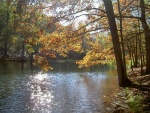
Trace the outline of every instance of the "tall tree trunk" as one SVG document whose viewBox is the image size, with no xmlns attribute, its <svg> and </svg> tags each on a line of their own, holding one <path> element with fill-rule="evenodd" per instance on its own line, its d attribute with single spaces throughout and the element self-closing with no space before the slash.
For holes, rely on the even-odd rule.
<svg viewBox="0 0 150 113">
<path fill-rule="evenodd" d="M 145 40 L 146 44 L 145 42 L 146 48 L 146 73 L 148 73 L 149 75 L 150 71 L 150 29 L 146 21 L 145 11 L 145 7 L 144 0 L 140 0 L 141 14 L 141 20 L 140 18 L 145 34 Z"/>
<path fill-rule="evenodd" d="M 7 57 L 8 53 L 7 54 L 8 50 L 8 46 L 7 48 L 8 44 L 8 40 L 9 36 L 8 34 L 9 34 L 8 28 L 9 20 L 9 16 L 8 5 L 7 7 L 7 11 L 6 14 L 7 12 L 6 25 L 6 29 L 7 31 L 4 38 L 5 38 L 4 43 L 4 49 L 5 47 L 4 54 L 4 58 Z"/>
<path fill-rule="evenodd" d="M 114 12 L 111 0 L 103 0 L 107 15 L 109 23 L 111 33 L 112 39 L 114 49 L 115 59 L 116 57 L 117 69 L 118 75 L 119 85 L 123 87 L 129 84 L 130 83 L 131 83 L 127 77 L 126 74 L 122 57 L 121 47 L 120 46 L 119 37 L 117 32 L 117 28 L 115 20 Z"/>
<path fill-rule="evenodd" d="M 122 20 L 122 12 L 120 8 L 120 2 L 121 1 L 117 0 L 118 2 L 118 7 L 119 13 L 120 19 L 119 17 L 120 23 L 120 32 L 121 44 L 122 52 L 122 56 L 124 68 L 125 72 L 124 70 L 126 76 L 126 65 L 125 52 L 124 44 L 123 33 Z"/>
</svg>

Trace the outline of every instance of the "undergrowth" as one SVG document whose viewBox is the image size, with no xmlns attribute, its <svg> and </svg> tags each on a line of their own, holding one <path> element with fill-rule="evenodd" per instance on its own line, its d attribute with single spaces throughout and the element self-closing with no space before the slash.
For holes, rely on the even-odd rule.
<svg viewBox="0 0 150 113">
<path fill-rule="evenodd" d="M 142 113 L 142 109 L 143 109 L 142 105 L 143 97 L 141 95 L 137 94 L 135 94 L 127 88 L 126 89 L 125 94 L 126 92 L 127 99 L 130 109 L 132 113 Z"/>
</svg>

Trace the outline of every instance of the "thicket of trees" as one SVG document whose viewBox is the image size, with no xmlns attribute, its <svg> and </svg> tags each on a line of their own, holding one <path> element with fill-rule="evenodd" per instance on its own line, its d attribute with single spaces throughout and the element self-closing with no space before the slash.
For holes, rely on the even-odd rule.
<svg viewBox="0 0 150 113">
<path fill-rule="evenodd" d="M 17 58 L 17 57 L 21 59 L 22 61 L 25 60 L 25 55 L 28 54 L 28 55 L 32 53 L 34 48 L 33 43 L 38 39 L 40 31 L 44 25 L 44 21 L 45 15 L 41 14 L 40 11 L 36 10 L 36 7 L 38 6 L 30 6 L 25 3 L 23 3 L 24 1 L 2 1 L 0 5 L 0 9 L 2 13 L 0 14 L 1 16 L 0 20 L 1 24 L 0 25 L 1 31 L 0 35 L 1 51 L 1 55 L 2 59 L 4 59 L 8 57 L 13 57 Z"/>
<path fill-rule="evenodd" d="M 127 75 L 127 68 L 132 67 L 141 67 L 141 74 L 150 73 L 150 7 L 149 0 L 81 0 L 42 0 L 44 1 L 36 0 L 7 0 L 0 3 L 0 46 L 1 58 L 5 58 L 8 56 L 16 56 L 20 55 L 21 59 L 24 60 L 24 56 L 28 55 L 32 58 L 33 54 L 35 55 L 34 57 L 35 63 L 41 66 L 45 71 L 52 67 L 49 66 L 49 60 L 57 57 L 58 56 L 67 57 L 70 53 L 74 55 L 78 53 L 79 55 L 84 56 L 81 60 L 77 61 L 80 67 L 86 67 L 102 63 L 112 63 L 116 62 L 118 74 L 119 82 L 119 86 L 125 86 L 130 84 Z M 65 23 L 65 26 L 62 24 Z"/>
</svg>

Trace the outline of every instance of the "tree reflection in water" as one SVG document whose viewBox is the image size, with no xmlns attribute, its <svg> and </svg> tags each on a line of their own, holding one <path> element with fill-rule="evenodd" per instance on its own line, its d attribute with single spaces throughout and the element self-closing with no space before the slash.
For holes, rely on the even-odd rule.
<svg viewBox="0 0 150 113">
<path fill-rule="evenodd" d="M 103 102 L 108 102 L 111 96 L 117 91 L 118 87 L 117 77 L 114 69 L 108 66 L 104 65 L 97 66 L 86 69 L 80 69 L 74 64 L 69 62 L 67 63 L 54 63 L 54 69 L 46 74 L 41 73 L 39 69 L 31 70 L 27 64 L 24 65 L 24 71 L 20 67 L 20 63 L 8 62 L 5 67 L 1 62 L 0 65 L 0 113 L 96 113 L 94 112 L 104 113 L 106 108 Z"/>
</svg>

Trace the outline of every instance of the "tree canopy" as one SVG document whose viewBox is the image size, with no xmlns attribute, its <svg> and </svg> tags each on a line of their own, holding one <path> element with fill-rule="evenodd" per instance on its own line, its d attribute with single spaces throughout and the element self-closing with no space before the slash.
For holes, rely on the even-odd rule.
<svg viewBox="0 0 150 113">
<path fill-rule="evenodd" d="M 65 58 L 71 54 L 73 56 L 82 54 L 80 58 L 75 62 L 81 67 L 87 67 L 92 65 L 101 64 L 107 63 L 116 64 L 118 73 L 119 82 L 120 86 L 124 86 L 130 83 L 127 77 L 127 68 L 141 67 L 141 74 L 150 73 L 150 14 L 150 5 L 148 0 L 89 0 L 22 0 L 5 0 L 1 1 L 0 8 L 0 51 L 1 59 L 4 59 L 8 57 L 19 58 L 23 61 L 25 61 L 28 55 L 29 60 L 34 58 L 34 64 L 39 65 L 43 70 L 47 71 L 52 68 L 48 62 L 59 57 L 65 57 Z M 146 70 L 143 68 L 146 67 Z"/>
</svg>

